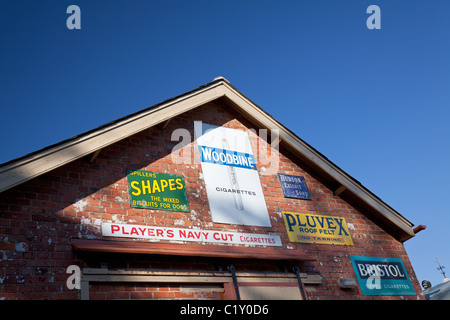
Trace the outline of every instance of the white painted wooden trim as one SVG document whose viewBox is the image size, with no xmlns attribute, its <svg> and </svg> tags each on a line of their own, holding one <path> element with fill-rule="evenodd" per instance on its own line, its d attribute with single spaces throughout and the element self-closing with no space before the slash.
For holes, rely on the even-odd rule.
<svg viewBox="0 0 450 320">
<path fill-rule="evenodd" d="M 224 96 L 231 100 L 240 111 L 264 128 L 271 129 L 278 129 L 281 141 L 291 150 L 310 161 L 375 210 L 381 215 L 407 234 L 406 238 L 414 236 L 411 223 L 359 184 L 347 174 L 324 157 L 252 102 L 223 79 L 212 83 L 168 102 L 138 113 L 132 116 L 79 137 L 51 148 L 11 163 L 0 168 L 0 193 L 36 177 L 108 146 L 132 135 L 161 123 L 166 122 L 176 116 Z"/>
<path fill-rule="evenodd" d="M 297 152 L 312 162 L 346 188 L 356 195 L 366 203 L 379 212 L 387 219 L 400 228 L 410 236 L 414 236 L 411 223 L 373 195 L 360 185 L 354 181 L 351 177 L 322 156 L 316 151 L 259 108 L 256 108 L 253 103 L 233 88 L 225 84 L 230 90 L 226 92 L 226 96 L 233 101 L 238 108 L 242 108 L 245 113 L 250 115 L 259 123 L 264 127 L 270 129 L 278 129 L 281 139 Z"/>
<path fill-rule="evenodd" d="M 76 139 L 55 147 L 10 164 L 4 167 L 0 168 L 0 192 L 4 191 L 29 180 L 94 152 L 139 132 L 147 129 L 178 115 L 223 96 L 223 91 L 219 82 L 211 86 L 204 88 L 190 94 L 156 107 L 134 116 L 100 129 Z"/>
</svg>

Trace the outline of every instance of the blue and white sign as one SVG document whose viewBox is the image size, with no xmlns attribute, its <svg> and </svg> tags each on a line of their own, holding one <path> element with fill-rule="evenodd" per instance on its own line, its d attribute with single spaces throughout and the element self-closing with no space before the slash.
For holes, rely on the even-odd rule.
<svg viewBox="0 0 450 320">
<path fill-rule="evenodd" d="M 364 256 L 350 256 L 351 261 L 358 280 L 359 285 L 363 295 L 417 295 L 409 278 L 401 258 L 366 257 Z"/>
<path fill-rule="evenodd" d="M 200 150 L 201 162 L 219 164 L 223 165 L 249 169 L 256 170 L 255 160 L 252 154 L 245 153 L 223 149 L 217 148 L 213 148 L 205 146 L 199 146 Z"/>
<path fill-rule="evenodd" d="M 283 192 L 284 196 L 288 198 L 293 198 L 311 200 L 310 194 L 306 184 L 305 177 L 283 174 L 278 174 L 278 175 Z"/>
<path fill-rule="evenodd" d="M 247 133 L 244 131 L 216 126 L 196 121 L 194 123 L 195 135 L 197 140 L 203 174 L 213 222 L 232 224 L 260 226 L 271 227 L 270 220 L 257 169 L 255 160 Z"/>
</svg>

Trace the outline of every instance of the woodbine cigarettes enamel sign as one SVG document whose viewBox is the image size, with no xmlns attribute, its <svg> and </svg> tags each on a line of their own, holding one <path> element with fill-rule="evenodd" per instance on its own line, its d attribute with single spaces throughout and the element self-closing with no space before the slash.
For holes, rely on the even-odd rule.
<svg viewBox="0 0 450 320">
<path fill-rule="evenodd" d="M 232 224 L 247 225 L 270 227 L 271 225 L 255 161 L 248 136 L 246 132 L 239 130 L 215 126 L 195 121 L 194 126 L 206 189 L 213 222 Z"/>
</svg>

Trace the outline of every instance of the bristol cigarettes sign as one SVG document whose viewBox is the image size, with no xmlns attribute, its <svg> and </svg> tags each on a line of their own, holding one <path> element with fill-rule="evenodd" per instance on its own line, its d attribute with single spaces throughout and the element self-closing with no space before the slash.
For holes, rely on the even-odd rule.
<svg viewBox="0 0 450 320">
<path fill-rule="evenodd" d="M 231 224 L 248 225 L 270 227 L 271 225 L 257 169 L 255 160 L 247 133 L 240 130 L 214 126 L 197 121 L 194 123 L 203 174 L 212 218 L 214 222 Z"/>
<path fill-rule="evenodd" d="M 233 244 L 256 246 L 281 246 L 281 239 L 278 235 L 242 233 L 234 232 L 228 232 L 209 230 L 164 227 L 122 224 L 108 223 L 102 223 L 102 235 L 109 237 L 120 237 L 142 239 L 146 239 L 150 241 L 168 240 L 181 241 L 190 241 L 216 243 Z"/>
<path fill-rule="evenodd" d="M 410 280 L 403 263 L 400 258 L 371 257 L 359 256 L 350 256 L 353 268 L 357 276 L 358 282 L 363 295 L 416 295 L 414 288 Z"/>
</svg>

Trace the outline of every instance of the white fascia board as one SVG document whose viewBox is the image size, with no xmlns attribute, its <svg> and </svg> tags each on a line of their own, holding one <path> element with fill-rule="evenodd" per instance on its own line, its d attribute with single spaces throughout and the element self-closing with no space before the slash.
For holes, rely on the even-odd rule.
<svg viewBox="0 0 450 320">
<path fill-rule="evenodd" d="M 158 124 L 178 115 L 217 99 L 224 95 L 223 90 L 222 82 L 218 82 L 205 87 L 182 96 L 165 104 L 160 105 L 108 126 L 99 129 L 75 139 L 27 157 L 0 168 L 0 192 L 4 191 L 57 168 L 108 146 L 114 143 Z"/>
<path fill-rule="evenodd" d="M 261 109 L 257 107 L 249 100 L 238 91 L 226 84 L 228 89 L 225 94 L 234 104 L 240 108 L 247 114 L 251 115 L 259 124 L 268 129 L 278 129 L 281 141 L 287 144 L 333 178 L 374 209 L 410 236 L 414 236 L 411 223 L 388 206 L 363 187 L 357 183 L 346 173 L 333 164 L 279 123 Z"/>
</svg>

